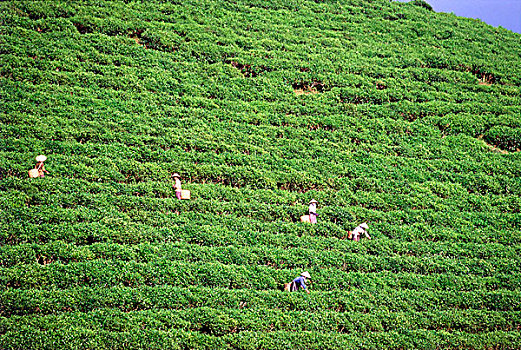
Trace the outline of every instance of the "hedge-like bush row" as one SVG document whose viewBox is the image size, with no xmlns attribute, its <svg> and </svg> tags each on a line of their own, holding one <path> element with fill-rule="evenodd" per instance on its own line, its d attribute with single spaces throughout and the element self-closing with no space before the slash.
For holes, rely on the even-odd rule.
<svg viewBox="0 0 521 350">
<path fill-rule="evenodd" d="M 296 268 L 309 269 L 332 268 L 353 272 L 374 272 L 385 271 L 397 273 L 406 272 L 422 275 L 443 273 L 460 276 L 464 275 L 493 276 L 498 273 L 516 275 L 519 271 L 519 266 L 513 257 L 503 258 L 490 257 L 486 260 L 479 258 L 470 259 L 459 256 L 457 260 L 446 251 L 446 256 L 440 256 L 430 251 L 427 256 L 416 256 L 398 255 L 394 256 L 368 255 L 360 253 L 348 253 L 336 250 L 294 249 L 289 250 L 284 247 L 272 247 L 264 245 L 255 247 L 209 247 L 186 243 L 153 245 L 149 244 L 141 244 L 132 246 L 117 244 L 100 243 L 78 247 L 74 245 L 57 242 L 43 245 L 29 244 L 18 246 L 0 246 L 0 266 L 7 267 L 37 263 L 44 265 L 55 262 L 66 263 L 84 262 L 98 259 L 120 261 L 134 261 L 146 263 L 152 263 L 156 261 L 214 262 L 238 265 L 264 265 L 276 268 Z"/>
<path fill-rule="evenodd" d="M 127 311 L 155 309 L 183 309 L 197 307 L 209 307 L 221 310 L 243 308 L 292 310 L 314 312 L 324 310 L 339 312 L 357 312 L 368 313 L 389 310 L 408 312 L 422 312 L 460 310 L 521 311 L 521 295 L 520 291 L 499 290 L 495 291 L 485 290 L 460 291 L 448 290 L 410 290 L 386 289 L 368 286 L 364 289 L 321 291 L 313 290 L 311 294 L 300 293 L 289 293 L 277 290 L 210 288 L 203 286 L 192 286 L 185 288 L 161 285 L 159 286 L 143 286 L 134 288 L 122 287 L 78 287 L 62 290 L 48 290 L 34 289 L 28 290 L 10 289 L 0 294 L 1 316 L 8 317 L 14 315 L 49 314 L 66 311 L 74 311 L 87 312 L 101 308 L 112 308 Z"/>
<path fill-rule="evenodd" d="M 268 247 L 275 250 L 290 247 L 307 251 L 320 251 L 327 250 L 340 252 L 344 254 L 355 253 L 362 256 L 369 255 L 376 255 L 384 257 L 411 256 L 436 259 L 443 257 L 478 259 L 488 259 L 495 258 L 515 260 L 521 252 L 519 247 L 493 243 L 466 243 L 446 241 L 405 241 L 398 239 L 387 239 L 378 235 L 377 239 L 354 242 L 341 237 L 316 235 L 308 225 L 304 226 L 276 223 L 267 223 L 227 217 L 222 220 L 205 220 L 201 217 L 187 216 L 191 225 L 155 228 L 148 226 L 128 223 L 115 225 L 110 223 L 102 224 L 98 223 L 78 224 L 67 227 L 68 236 L 56 225 L 29 225 L 16 227 L 17 240 L 26 240 L 32 242 L 15 245 L 4 245 L 0 247 L 0 264 L 6 266 L 18 263 L 29 263 L 38 260 L 39 256 L 46 256 L 52 260 L 53 256 L 65 258 L 65 261 L 76 259 L 76 252 L 96 250 L 98 245 L 109 244 L 117 250 L 123 249 L 131 251 L 151 250 L 159 248 L 163 244 L 167 247 L 173 245 L 195 244 L 206 247 L 246 248 L 257 249 Z M 410 237 L 411 233 L 429 235 L 429 231 L 417 226 L 415 230 L 410 227 L 397 227 L 396 231 L 402 232 L 401 236 Z M 438 234 L 443 235 L 450 231 L 439 229 Z M 52 238 L 53 242 L 38 243 Z M 137 237 L 128 237 L 129 232 L 133 233 Z M 124 235 L 121 225 L 126 230 Z M 89 246 L 80 247 L 81 243 Z M 149 246 L 157 247 L 148 250 Z M 191 227 L 199 227 L 198 231 Z"/>
<path fill-rule="evenodd" d="M 182 310 L 172 310 L 156 309 L 126 312 L 112 309 L 98 309 L 88 313 L 78 312 L 66 312 L 37 317 L 33 315 L 23 316 L 13 316 L 0 320 L 0 335 L 27 327 L 36 328 L 42 331 L 52 330 L 58 325 L 67 325 L 71 327 L 123 332 L 138 331 L 145 325 L 159 331 L 178 329 L 203 332 L 218 336 L 245 331 L 259 331 L 263 332 L 282 331 L 314 331 L 322 333 L 359 333 L 399 331 L 404 328 L 408 330 L 442 330 L 472 333 L 496 331 L 512 331 L 517 329 L 521 316 L 521 312 L 496 312 L 483 310 L 411 312 L 396 312 L 388 310 L 374 311 L 370 313 L 350 312 L 320 311 L 315 312 L 266 309 L 225 309 L 221 310 L 210 307 L 200 307 Z"/>
<path fill-rule="evenodd" d="M 49 289 L 58 288 L 62 289 L 80 286 L 115 286 L 119 285 L 134 286 L 169 284 L 173 286 L 186 287 L 194 285 L 236 289 L 248 288 L 260 290 L 280 288 L 282 284 L 291 280 L 300 274 L 305 267 L 297 269 L 277 269 L 266 266 L 228 265 L 215 262 L 209 263 L 199 262 L 191 263 L 161 259 L 148 263 L 104 259 L 67 264 L 55 263 L 42 266 L 36 263 L 29 265 L 19 265 L 9 268 L 0 268 L 0 285 L 9 288 L 32 289 Z M 324 291 L 336 289 L 347 290 L 354 288 L 388 288 L 426 290 L 452 290 L 467 291 L 477 289 L 499 290 L 500 289 L 515 290 L 521 287 L 521 275 L 498 272 L 492 276 L 484 277 L 473 275 L 436 274 L 420 275 L 415 273 L 382 271 L 370 273 L 342 271 L 336 268 L 321 268 L 308 269 L 313 276 L 312 288 Z"/>
<path fill-rule="evenodd" d="M 45 332 L 33 327 L 25 327 L 16 332 L 11 332 L 0 336 L 0 346 L 7 349 L 36 348 L 82 349 L 87 348 L 110 348 L 187 349 L 256 349 L 285 349 L 292 347 L 307 349 L 374 349 L 378 348 L 395 349 L 421 349 L 441 347 L 448 349 L 470 348 L 474 349 L 501 348 L 507 349 L 520 347 L 520 333 L 516 331 L 508 332 L 500 331 L 486 332 L 475 334 L 463 332 L 454 332 L 427 330 L 376 332 L 361 334 L 322 333 L 314 331 L 293 332 L 289 331 L 259 332 L 241 332 L 215 336 L 205 333 L 176 330 L 162 331 L 145 329 L 128 332 L 114 332 L 77 327 L 73 328 L 63 326 Z"/>
<path fill-rule="evenodd" d="M 197 204 L 184 204 L 170 199 L 173 208 L 157 207 L 158 210 L 144 210 L 138 207 L 130 208 L 131 198 L 127 198 L 129 205 L 127 211 L 123 212 L 111 207 L 97 208 L 80 207 L 70 208 L 39 206 L 13 208 L 0 219 L 0 225 L 10 229 L 0 231 L 0 240 L 5 244 L 13 244 L 59 240 L 80 244 L 86 244 L 101 241 L 121 243 L 158 242 L 182 240 L 195 243 L 213 242 L 218 245 L 233 245 L 243 241 L 255 245 L 258 238 L 270 245 L 285 239 L 290 245 L 301 236 L 346 238 L 348 230 L 353 229 L 359 222 L 369 221 L 371 234 L 376 238 L 390 238 L 405 241 L 421 241 L 475 243 L 479 244 L 496 243 L 508 246 L 519 243 L 520 237 L 516 233 L 521 222 L 517 214 L 505 213 L 439 212 L 428 210 L 415 210 L 382 212 L 349 206 L 349 218 L 345 219 L 346 208 L 333 215 L 332 220 L 341 217 L 338 224 L 319 218 L 319 225 L 313 226 L 292 222 L 293 218 L 283 221 L 279 221 L 291 214 L 284 210 L 274 218 L 271 214 L 276 214 L 276 208 L 256 211 L 253 205 L 241 208 L 246 217 L 233 213 L 233 204 L 205 202 Z M 306 213 L 295 207 L 286 207 L 300 215 Z M 290 235 L 286 239 L 278 234 Z M 196 212 L 194 208 L 205 212 Z M 234 237 L 231 242 L 227 237 Z M 214 237 L 220 237 L 216 242 Z"/>
<path fill-rule="evenodd" d="M 57 141 L 23 142 L 16 136 L 9 137 L 10 142 L 3 141 L 5 149 L 14 150 L 5 155 L 3 162 L 17 178 L 26 178 L 27 167 L 32 165 L 32 159 L 22 154 L 31 154 L 36 149 L 49 149 L 53 160 L 48 167 L 54 177 L 82 179 L 92 182 L 117 182 L 124 183 L 155 182 L 168 179 L 171 172 L 179 170 L 185 178 L 196 183 L 216 183 L 239 188 L 247 187 L 257 189 L 279 189 L 300 192 L 313 190 L 348 189 L 354 192 L 362 191 L 393 189 L 391 180 L 398 184 L 404 184 L 396 194 L 396 198 L 381 194 L 389 203 L 382 208 L 400 208 L 408 204 L 412 206 L 441 209 L 453 206 L 464 209 L 470 209 L 469 200 L 486 195 L 508 195 L 521 193 L 519 182 L 515 177 L 521 173 L 513 161 L 486 155 L 481 158 L 458 160 L 453 156 L 469 148 L 488 149 L 483 142 L 465 135 L 461 137 L 449 136 L 441 142 L 439 132 L 418 132 L 418 137 L 427 138 L 435 150 L 431 157 L 422 160 L 423 149 L 408 144 L 409 140 L 403 137 L 397 140 L 371 140 L 363 134 L 342 137 L 336 136 L 339 132 L 316 132 L 300 144 L 293 141 L 299 130 L 282 130 L 277 127 L 271 127 L 260 140 L 250 140 L 254 149 L 244 149 L 242 141 L 237 140 L 238 146 L 233 146 L 233 136 L 214 141 L 209 144 L 202 144 L 196 136 L 179 135 L 180 141 L 145 140 L 122 144 L 115 133 L 112 139 L 105 140 L 113 146 L 95 147 L 100 141 Z M 338 148 L 338 144 L 362 143 L 385 143 L 377 149 L 367 146 L 343 150 Z M 216 135 L 231 127 L 226 123 L 214 126 Z M 254 128 L 244 130 L 238 126 L 235 133 L 259 134 Z M 265 149 L 260 145 L 272 139 L 283 140 Z M 415 197 L 401 196 L 412 192 L 427 202 L 415 201 Z M 207 130 L 196 131 L 201 138 L 209 138 Z M 379 127 L 376 125 L 353 125 L 352 128 Z M 161 148 L 147 146 L 148 142 L 160 144 Z M 408 126 L 397 126 L 396 129 L 408 129 Z M 121 155 L 114 160 L 110 153 Z M 330 144 L 323 145 L 324 137 Z M 193 137 L 196 144 L 189 144 Z M 348 203 L 358 198 L 349 198 Z M 367 206 L 373 203 L 362 201 Z"/>
<path fill-rule="evenodd" d="M 12 192 L 23 191 L 31 194 L 18 200 L 28 206 L 43 205 L 57 205 L 68 208 L 74 208 L 78 206 L 99 207 L 115 205 L 122 210 L 128 210 L 129 201 L 136 201 L 142 209 L 155 210 L 160 206 L 169 209 L 189 207 L 194 210 L 206 211 L 209 201 L 225 202 L 234 211 L 255 210 L 244 206 L 255 206 L 257 211 L 268 211 L 264 216 L 270 215 L 276 218 L 281 215 L 292 218 L 306 210 L 305 205 L 311 198 L 309 193 L 296 193 L 278 190 L 257 190 L 232 188 L 225 186 L 191 183 L 184 185 L 192 191 L 197 204 L 178 203 L 169 200 L 175 196 L 170 182 L 166 179 L 162 182 L 143 183 L 126 186 L 115 183 L 108 183 L 92 189 L 85 181 L 71 181 L 64 179 L 53 179 L 46 184 L 5 182 L 4 186 Z M 521 211 L 521 202 L 512 190 L 510 195 L 485 195 L 470 194 L 459 185 L 430 182 L 419 184 L 409 184 L 399 191 L 393 191 L 388 182 L 378 179 L 367 177 L 343 181 L 341 192 L 325 191 L 311 193 L 316 195 L 322 206 L 321 210 L 326 221 L 341 221 L 349 217 L 348 208 L 353 206 L 386 212 L 400 210 L 424 210 L 433 209 L 441 211 L 507 212 L 517 213 Z M 98 193 L 102 187 L 104 193 Z M 260 206 L 258 202 L 266 204 Z M 52 192 L 47 191 L 52 187 Z"/>
</svg>

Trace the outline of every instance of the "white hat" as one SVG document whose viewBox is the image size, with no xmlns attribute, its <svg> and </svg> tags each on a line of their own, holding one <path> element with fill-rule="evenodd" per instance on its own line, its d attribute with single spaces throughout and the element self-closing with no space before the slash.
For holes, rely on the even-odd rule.
<svg viewBox="0 0 521 350">
<path fill-rule="evenodd" d="M 306 271 L 304 271 L 301 275 L 301 276 L 306 278 L 311 279 L 311 278 L 310 274 Z"/>
<path fill-rule="evenodd" d="M 48 158 L 44 155 L 40 155 L 36 157 L 36 161 L 39 162 L 43 162 Z"/>
<path fill-rule="evenodd" d="M 365 222 L 361 224 L 360 227 L 365 228 L 363 229 L 368 229 L 368 227 L 367 222 L 366 224 Z"/>
<path fill-rule="evenodd" d="M 313 199 L 308 203 L 310 204 L 314 203 L 318 203 L 319 202 L 314 199 Z"/>
<path fill-rule="evenodd" d="M 181 176 L 177 173 L 174 173 L 172 176 L 172 178 L 178 177 L 179 179 L 180 177 Z"/>
</svg>

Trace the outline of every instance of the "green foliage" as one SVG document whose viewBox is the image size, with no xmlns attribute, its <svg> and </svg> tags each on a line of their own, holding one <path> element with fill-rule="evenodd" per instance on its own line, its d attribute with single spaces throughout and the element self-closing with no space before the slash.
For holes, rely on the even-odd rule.
<svg viewBox="0 0 521 350">
<path fill-rule="evenodd" d="M 433 10 L 432 6 L 425 1 L 423 0 L 414 0 L 410 2 L 417 6 L 422 7 L 430 11 L 434 11 Z"/>
<path fill-rule="evenodd" d="M 0 7 L 0 349 L 34 348 L 281 349 L 351 349 L 518 348 L 521 305 L 521 164 L 520 160 L 521 70 L 519 35 L 475 21 L 433 11 L 425 0 L 406 3 L 377 0 L 322 1 L 243 0 L 237 1 L 3 1 Z M 310 294 L 282 292 L 282 286 L 305 270 L 311 272 Z M 46 178 L 27 179 L 37 154 L 48 155 Z M 170 173 L 180 172 L 184 189 L 191 190 L 191 201 L 176 200 Z M 319 201 L 317 225 L 299 222 L 312 197 Z M 347 241 L 348 231 L 367 221 L 372 240 Z"/>
<path fill-rule="evenodd" d="M 521 150 L 521 128 L 511 128 L 507 126 L 495 126 L 488 130 L 485 135 L 485 139 L 490 143 L 502 149 L 515 152 Z"/>
</svg>

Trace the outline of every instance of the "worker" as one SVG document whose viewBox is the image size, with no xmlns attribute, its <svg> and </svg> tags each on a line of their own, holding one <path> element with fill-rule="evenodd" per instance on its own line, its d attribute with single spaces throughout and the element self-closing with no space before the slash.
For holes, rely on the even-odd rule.
<svg viewBox="0 0 521 350">
<path fill-rule="evenodd" d="M 310 274 L 306 271 L 304 271 L 300 276 L 294 279 L 291 283 L 290 291 L 296 291 L 300 289 L 304 289 L 308 294 L 310 293 L 305 284 L 307 280 L 307 279 L 311 279 Z"/>
<path fill-rule="evenodd" d="M 48 174 L 50 173 L 45 169 L 44 164 L 47 158 L 45 155 L 40 155 L 36 157 L 36 162 L 35 169 L 38 170 L 38 177 L 44 178 L 46 172 Z"/>
<path fill-rule="evenodd" d="M 314 199 L 312 199 L 309 204 L 309 219 L 311 224 L 313 224 L 317 223 L 317 216 L 316 209 L 318 202 Z"/>
<path fill-rule="evenodd" d="M 172 176 L 175 182 L 173 187 L 174 187 L 177 199 L 181 200 L 181 190 L 182 192 L 181 185 L 180 176 L 178 173 L 174 173 Z"/>
<path fill-rule="evenodd" d="M 352 232 L 352 238 L 353 240 L 358 242 L 362 233 L 368 238 L 371 239 L 371 238 L 367 231 L 368 227 L 367 223 L 364 222 L 355 228 Z"/>
</svg>

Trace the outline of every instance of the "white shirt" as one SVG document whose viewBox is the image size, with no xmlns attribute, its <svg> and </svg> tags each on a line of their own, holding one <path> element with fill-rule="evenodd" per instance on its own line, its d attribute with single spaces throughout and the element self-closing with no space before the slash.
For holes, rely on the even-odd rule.
<svg viewBox="0 0 521 350">
<path fill-rule="evenodd" d="M 181 182 L 179 178 L 175 178 L 175 183 L 174 187 L 176 191 L 181 191 Z"/>
<path fill-rule="evenodd" d="M 358 237 L 363 233 L 364 233 L 366 237 L 370 239 L 370 237 L 366 230 L 363 227 L 359 226 L 352 231 L 353 235 L 353 237 Z"/>
</svg>

